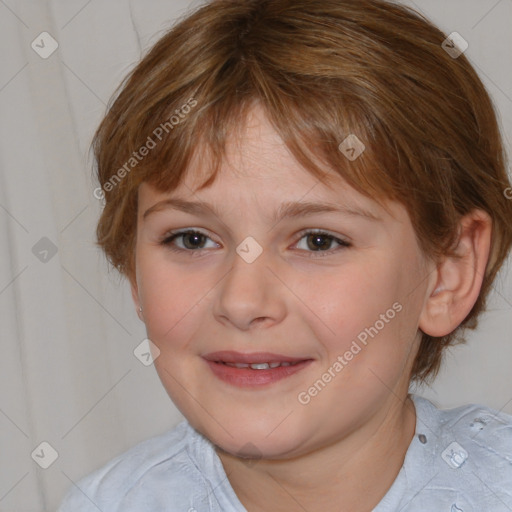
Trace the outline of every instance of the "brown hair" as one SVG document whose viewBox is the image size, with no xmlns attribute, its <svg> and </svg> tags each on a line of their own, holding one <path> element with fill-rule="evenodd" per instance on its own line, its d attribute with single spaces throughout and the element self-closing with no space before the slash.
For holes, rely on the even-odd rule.
<svg viewBox="0 0 512 512">
<path fill-rule="evenodd" d="M 464 55 L 454 58 L 441 47 L 446 36 L 418 13 L 403 6 L 381 0 L 214 0 L 195 11 L 164 35 L 120 85 L 93 140 L 99 182 L 104 192 L 105 206 L 97 227 L 97 239 L 112 265 L 131 280 L 134 276 L 134 256 L 138 186 L 145 181 L 164 191 L 172 191 L 180 182 L 195 151 L 208 148 L 212 172 L 201 188 L 214 182 L 228 133 L 240 126 L 249 106 L 256 100 L 264 107 L 270 120 L 296 159 L 324 183 L 329 182 L 326 173 L 314 162 L 315 158 L 342 176 L 354 189 L 377 200 L 388 199 L 400 201 L 407 209 L 424 254 L 435 259 L 449 252 L 457 238 L 460 217 L 478 207 L 489 213 L 493 221 L 492 249 L 479 299 L 459 328 L 448 336 L 436 338 L 424 334 L 411 378 L 421 381 L 438 373 L 444 347 L 456 342 L 455 334 L 463 327 L 474 328 L 496 274 L 512 244 L 512 203 L 503 194 L 509 185 L 504 152 L 493 106 L 484 86 Z M 355 134 L 367 146 L 363 154 L 350 162 L 337 146 L 350 134 Z"/>
</svg>

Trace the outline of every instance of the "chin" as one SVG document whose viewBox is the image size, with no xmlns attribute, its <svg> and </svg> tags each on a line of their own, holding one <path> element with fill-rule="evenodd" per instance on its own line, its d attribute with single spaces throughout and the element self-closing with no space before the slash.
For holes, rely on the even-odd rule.
<svg viewBox="0 0 512 512">
<path fill-rule="evenodd" d="M 290 431 L 295 429 L 282 429 L 279 433 L 275 428 L 279 422 L 275 422 L 272 428 L 259 429 L 246 425 L 242 425 L 238 428 L 233 424 L 227 429 L 231 436 L 227 432 L 217 425 L 211 428 L 196 428 L 204 435 L 215 445 L 223 451 L 237 457 L 251 459 L 283 459 L 290 458 L 294 456 L 304 449 L 304 445 L 305 439 L 300 439 L 290 436 Z"/>
</svg>

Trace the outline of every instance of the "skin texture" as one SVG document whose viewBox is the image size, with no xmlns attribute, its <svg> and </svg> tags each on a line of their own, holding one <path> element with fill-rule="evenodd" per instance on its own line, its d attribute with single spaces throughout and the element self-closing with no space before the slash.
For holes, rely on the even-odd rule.
<svg viewBox="0 0 512 512">
<path fill-rule="evenodd" d="M 388 490 L 399 471 L 415 429 L 415 407 L 407 397 L 410 372 L 419 344 L 421 330 L 437 336 L 450 332 L 463 320 L 476 300 L 487 260 L 490 236 L 490 220 L 480 211 L 462 220 L 459 258 L 433 263 L 420 251 L 406 210 L 398 203 L 387 203 L 387 210 L 348 186 L 340 177 L 330 188 L 320 183 L 294 160 L 260 108 L 254 107 L 249 113 L 239 138 L 230 138 L 221 172 L 211 187 L 195 192 L 203 177 L 200 157 L 195 158 L 184 183 L 170 193 L 162 193 L 145 183 L 140 186 L 136 252 L 136 275 L 132 282 L 133 298 L 149 337 L 161 352 L 154 364 L 166 390 L 188 421 L 214 443 L 234 490 L 248 511 L 314 510 L 372 510 Z M 257 389 L 239 388 L 217 379 L 201 356 L 220 349 L 244 352 L 270 352 L 314 360 L 296 375 Z M 307 405 L 298 401 L 298 394 L 309 389 L 366 328 L 372 326 L 397 302 L 401 308 Z M 287 201 L 328 203 L 371 212 L 378 220 L 347 213 L 321 213 L 274 222 L 271 215 Z M 169 197 L 211 202 L 219 211 L 218 216 L 207 210 L 203 216 L 164 208 L 142 217 L 149 208 Z M 247 263 L 235 250 L 249 236 L 254 238 L 264 251 L 253 263 Z M 326 248 L 318 250 L 302 231 L 317 228 L 351 244 L 348 248 L 327 237 L 320 240 Z M 167 246 L 160 244 L 170 231 L 195 228 L 209 238 L 179 237 Z M 184 249 L 174 253 L 170 247 Z"/>
</svg>

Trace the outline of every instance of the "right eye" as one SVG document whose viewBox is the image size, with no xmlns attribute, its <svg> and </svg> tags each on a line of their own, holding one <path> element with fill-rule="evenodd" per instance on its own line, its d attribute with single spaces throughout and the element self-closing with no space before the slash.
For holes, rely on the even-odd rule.
<svg viewBox="0 0 512 512">
<path fill-rule="evenodd" d="M 183 230 L 179 231 L 173 232 L 166 234 L 164 239 L 159 243 L 169 248 L 170 250 L 178 252 L 197 252 L 204 249 L 205 241 L 209 239 L 217 246 L 219 246 L 205 234 L 196 230 Z M 177 240 L 181 240 L 182 245 L 176 243 Z"/>
</svg>

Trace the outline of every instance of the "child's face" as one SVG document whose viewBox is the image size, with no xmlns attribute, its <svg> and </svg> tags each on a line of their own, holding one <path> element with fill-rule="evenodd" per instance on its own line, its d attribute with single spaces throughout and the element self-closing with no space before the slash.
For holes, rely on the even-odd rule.
<svg viewBox="0 0 512 512">
<path fill-rule="evenodd" d="M 408 377 L 420 339 L 418 324 L 426 299 L 429 264 L 418 246 L 409 217 L 402 205 L 390 202 L 391 216 L 375 202 L 346 185 L 340 178 L 334 187 L 324 186 L 293 159 L 260 110 L 253 109 L 241 141 L 230 141 L 226 160 L 216 181 L 209 188 L 194 192 L 201 181 L 192 177 L 201 170 L 193 164 L 184 184 L 170 194 L 160 193 L 145 183 L 140 187 L 136 260 L 137 286 L 133 290 L 136 302 L 140 301 L 149 339 L 161 350 L 155 364 L 167 392 L 191 424 L 229 453 L 245 452 L 270 458 L 289 457 L 303 454 L 341 439 L 385 414 L 392 407 L 399 407 L 408 390 Z M 195 214 L 165 207 L 142 217 L 155 203 L 172 197 L 195 202 L 207 201 L 219 211 L 219 217 L 208 210 Z M 290 202 L 338 205 L 344 212 L 322 212 L 274 220 L 273 215 Z M 272 369 L 237 369 L 215 361 L 248 362 L 235 354 L 213 354 L 224 351 L 246 354 L 256 362 L 303 361 L 297 365 Z M 167 246 L 158 244 L 170 231 L 196 229 L 208 237 L 180 236 Z M 303 235 L 308 230 L 324 230 L 334 238 Z M 252 263 L 248 258 L 256 256 L 256 243 L 264 250 Z M 364 210 L 377 219 L 361 215 Z M 348 247 L 334 240 L 350 242 Z"/>
</svg>

